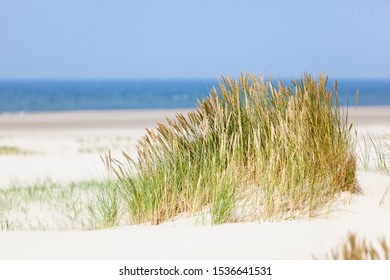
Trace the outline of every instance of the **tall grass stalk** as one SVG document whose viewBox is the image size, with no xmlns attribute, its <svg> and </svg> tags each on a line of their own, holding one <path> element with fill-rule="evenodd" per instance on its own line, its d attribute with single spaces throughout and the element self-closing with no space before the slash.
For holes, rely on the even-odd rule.
<svg viewBox="0 0 390 280">
<path fill-rule="evenodd" d="M 214 223 L 248 220 L 281 219 L 305 216 L 313 217 L 338 194 L 343 191 L 354 192 L 356 185 L 356 160 L 347 117 L 340 111 L 337 94 L 337 83 L 330 91 L 327 86 L 327 77 L 320 75 L 317 81 L 310 75 L 305 74 L 302 79 L 294 80 L 292 86 L 284 85 L 281 81 L 274 83 L 256 75 L 243 74 L 236 80 L 230 77 L 222 77 L 219 81 L 219 88 L 213 88 L 207 99 L 198 102 L 198 108 L 187 115 L 177 114 L 175 119 L 167 119 L 167 124 L 159 123 L 155 130 L 148 130 L 146 135 L 140 140 L 137 149 L 138 155 L 136 159 L 125 153 L 126 162 L 112 161 L 119 182 L 119 190 L 126 200 L 129 213 L 135 223 L 149 222 L 156 224 L 169 220 L 181 213 L 196 213 L 207 208 Z M 244 204 L 245 213 L 238 213 Z"/>
<path fill-rule="evenodd" d="M 389 184 L 386 188 L 385 192 L 384 193 L 381 198 L 380 202 L 379 203 L 379 207 L 382 207 L 384 204 L 387 196 L 390 190 L 390 186 Z"/>
</svg>

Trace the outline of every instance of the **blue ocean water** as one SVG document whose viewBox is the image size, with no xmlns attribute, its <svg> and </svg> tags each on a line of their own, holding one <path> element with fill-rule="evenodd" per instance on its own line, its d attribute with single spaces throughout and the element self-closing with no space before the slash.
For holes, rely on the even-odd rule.
<svg viewBox="0 0 390 280">
<path fill-rule="evenodd" d="M 94 80 L 77 81 L 65 80 L 60 81 L 28 80 L 0 80 L 0 113 L 9 112 L 34 112 L 57 111 L 126 109 L 181 108 L 191 108 L 196 106 L 197 100 L 207 96 L 212 86 L 216 85 L 215 80 Z M 359 106 L 376 105 L 390 105 L 390 80 L 338 80 L 339 90 L 339 97 L 341 105 L 355 105 L 355 98 L 356 90 L 359 90 Z"/>
</svg>

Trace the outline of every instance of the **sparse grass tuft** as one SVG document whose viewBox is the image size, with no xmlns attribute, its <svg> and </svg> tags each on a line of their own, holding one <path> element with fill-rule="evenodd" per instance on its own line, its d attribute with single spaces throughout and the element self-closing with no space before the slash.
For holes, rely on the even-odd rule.
<svg viewBox="0 0 390 280">
<path fill-rule="evenodd" d="M 0 230 L 74 230 L 76 229 L 89 230 L 114 227 L 119 223 L 119 216 L 120 208 L 116 197 L 112 201 L 112 189 L 115 184 L 114 182 L 100 181 L 88 181 L 61 185 L 50 183 L 41 183 L 29 186 L 14 187 L 5 189 L 0 189 Z"/>
<path fill-rule="evenodd" d="M 370 162 L 374 162 L 375 166 L 373 166 L 376 172 L 382 174 L 386 174 L 386 175 L 390 174 L 390 168 L 389 170 L 390 165 L 389 160 L 390 160 L 390 156 L 388 152 L 389 150 L 389 144 L 385 142 L 385 140 L 377 136 L 367 133 L 367 135 L 362 135 L 362 141 L 358 145 L 359 149 L 358 154 L 358 158 L 362 167 L 364 171 L 370 171 Z"/>
<path fill-rule="evenodd" d="M 347 239 L 338 249 L 332 250 L 331 255 L 331 259 L 336 260 L 390 260 L 390 248 L 385 239 L 383 238 L 379 240 L 379 246 L 374 246 L 368 243 L 365 239 L 359 240 L 356 235 L 357 234 L 349 234 Z"/>
<path fill-rule="evenodd" d="M 376 171 L 383 174 L 389 174 L 389 165 L 388 161 L 389 159 L 386 155 L 385 145 L 382 140 L 378 137 L 378 138 L 371 137 L 371 140 L 373 148 L 375 153 L 376 159 Z"/>
<path fill-rule="evenodd" d="M 29 152 L 22 149 L 18 147 L 14 146 L 0 146 L 0 155 L 22 155 L 29 154 Z"/>
<path fill-rule="evenodd" d="M 362 167 L 364 171 L 368 171 L 369 170 L 371 155 L 371 150 L 372 144 L 371 146 L 372 141 L 371 140 L 370 135 L 364 136 L 366 135 L 362 135 L 362 141 L 358 141 L 358 145 L 359 149 L 358 154 L 358 158 Z"/>
<path fill-rule="evenodd" d="M 356 159 L 347 116 L 340 112 L 337 94 L 337 83 L 330 91 L 327 87 L 327 78 L 322 75 L 316 80 L 310 75 L 305 74 L 302 79 L 293 81 L 293 86 L 287 86 L 280 81 L 276 84 L 253 75 L 242 74 L 238 80 L 222 76 L 218 89 L 213 88 L 208 98 L 199 102 L 199 107 L 187 115 L 177 114 L 175 119 L 167 119 L 167 124 L 159 123 L 155 130 L 148 130 L 146 135 L 139 141 L 137 160 L 124 153 L 127 162 L 122 163 L 112 160 L 119 183 L 119 192 L 125 199 L 129 213 L 135 223 L 149 222 L 156 224 L 169 220 L 181 213 L 196 213 L 209 209 L 213 223 L 270 219 L 285 219 L 305 216 L 314 217 L 342 191 L 354 192 L 356 185 Z M 246 213 L 237 213 L 245 205 Z"/>
</svg>

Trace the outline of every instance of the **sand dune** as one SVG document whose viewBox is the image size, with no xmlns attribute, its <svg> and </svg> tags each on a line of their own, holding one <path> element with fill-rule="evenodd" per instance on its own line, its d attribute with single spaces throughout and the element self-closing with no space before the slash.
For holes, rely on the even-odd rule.
<svg viewBox="0 0 390 280">
<path fill-rule="evenodd" d="M 121 227 L 112 230 L 90 231 L 46 232 L 0 232 L 0 259 L 7 259 L 310 259 L 314 256 L 323 257 L 342 241 L 349 232 L 354 232 L 371 240 L 384 236 L 390 241 L 390 191 L 386 193 L 390 185 L 390 177 L 371 172 L 359 171 L 358 178 L 363 193 L 353 195 L 349 204 L 339 204 L 330 216 L 317 219 L 276 222 L 227 224 L 218 226 L 207 226 L 195 225 L 188 219 L 180 219 L 176 221 L 155 226 L 144 225 Z M 118 157 L 122 149 L 133 150 L 139 136 L 143 135 L 145 127 L 151 127 L 158 121 L 164 120 L 164 116 L 174 116 L 174 110 L 149 111 L 87 112 L 33 114 L 18 115 L 12 114 L 0 116 L 0 146 L 16 146 L 27 153 L 0 155 L 0 187 L 5 188 L 16 184 L 23 185 L 45 180 L 63 183 L 102 177 L 106 172 L 99 155 L 110 149 Z M 358 131 L 369 132 L 385 137 L 390 131 L 390 107 L 360 107 L 356 110 L 352 108 L 349 113 L 350 118 L 357 126 Z"/>
</svg>

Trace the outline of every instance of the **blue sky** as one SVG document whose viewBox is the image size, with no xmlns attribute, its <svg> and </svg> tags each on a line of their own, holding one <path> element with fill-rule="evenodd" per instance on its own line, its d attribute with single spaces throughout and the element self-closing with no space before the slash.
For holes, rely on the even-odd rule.
<svg viewBox="0 0 390 280">
<path fill-rule="evenodd" d="M 253 72 L 271 73 L 276 77 L 287 78 L 300 75 L 304 70 L 313 73 L 325 72 L 334 78 L 390 78 L 390 0 L 344 1 L 340 0 L 319 1 L 223 0 L 166 0 L 162 1 L 140 0 L 38 0 L 32 1 L 0 0 L 0 78 L 56 79 L 83 78 L 214 78 L 222 74 L 236 75 L 242 70 Z"/>
</svg>

